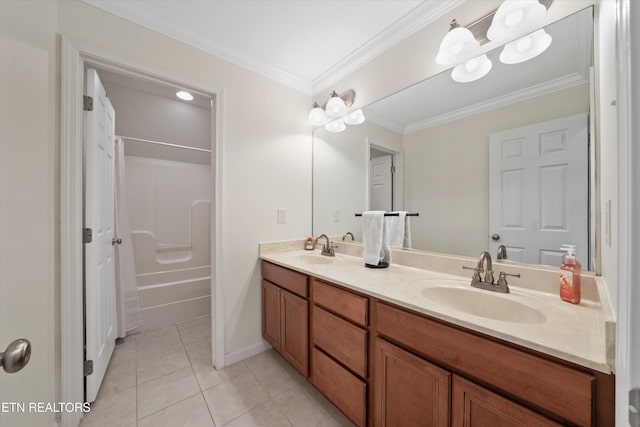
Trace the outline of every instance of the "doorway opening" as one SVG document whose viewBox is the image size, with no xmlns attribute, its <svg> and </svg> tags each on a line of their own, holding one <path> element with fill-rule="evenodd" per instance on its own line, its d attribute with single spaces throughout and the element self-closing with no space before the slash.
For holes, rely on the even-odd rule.
<svg viewBox="0 0 640 427">
<path fill-rule="evenodd" d="M 198 152 L 199 158 L 208 157 L 200 163 L 191 159 L 153 159 L 152 163 L 176 161 L 189 164 L 207 165 L 209 176 L 208 209 L 193 208 L 191 213 L 185 214 L 166 209 L 165 216 L 178 215 L 187 216 L 191 222 L 208 219 L 209 229 L 202 233 L 208 246 L 208 268 L 211 272 L 208 281 L 209 296 L 203 294 L 208 285 L 202 283 L 202 269 L 193 277 L 181 281 L 191 285 L 192 297 L 183 297 L 180 301 L 199 300 L 198 308 L 204 310 L 203 300 L 208 301 L 210 313 L 210 364 L 218 368 L 224 367 L 224 316 L 220 285 L 222 276 L 221 257 L 222 229 L 221 208 L 222 145 L 221 110 L 223 93 L 220 89 L 180 82 L 180 78 L 161 77 L 148 70 L 139 70 L 132 66 L 115 62 L 104 55 L 79 49 L 63 37 L 61 41 L 61 114 L 60 185 L 61 254 L 60 258 L 61 290 L 61 400 L 76 402 L 84 401 L 84 328 L 83 305 L 84 301 L 83 240 L 84 211 L 83 138 L 84 134 L 83 99 L 85 92 L 85 69 L 94 68 L 145 84 L 153 84 L 185 90 L 210 98 L 208 114 L 210 120 L 207 152 Z M 194 241 L 172 246 L 166 243 L 185 235 L 191 224 L 178 230 L 164 230 L 166 240 L 155 245 L 156 260 L 160 259 L 160 264 L 195 257 Z M 149 284 L 148 290 L 158 289 L 161 294 L 149 297 L 147 302 L 140 300 L 141 307 L 148 303 L 147 308 L 162 306 L 171 282 L 167 278 L 166 282 Z M 123 142 L 142 151 L 171 151 L 179 148 L 141 141 Z M 185 176 L 172 170 L 163 177 L 172 185 L 170 195 L 180 191 L 174 185 Z M 81 413 L 62 414 L 62 426 L 78 425 Z M 158 138 L 138 138 L 155 142 L 172 143 Z M 150 324 L 164 316 L 148 316 Z M 174 218 L 164 217 L 161 221 L 172 223 Z M 119 135 L 134 138 L 143 135 Z"/>
<path fill-rule="evenodd" d="M 404 165 L 402 153 L 390 149 L 382 146 L 374 144 L 368 141 L 367 146 L 367 205 L 369 210 L 376 210 L 391 211 L 402 210 L 404 205 L 403 183 L 404 169 Z"/>
</svg>

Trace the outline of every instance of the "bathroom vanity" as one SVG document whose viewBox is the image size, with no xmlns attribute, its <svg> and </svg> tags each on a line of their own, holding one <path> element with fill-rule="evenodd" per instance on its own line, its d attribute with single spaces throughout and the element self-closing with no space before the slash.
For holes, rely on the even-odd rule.
<svg viewBox="0 0 640 427">
<path fill-rule="evenodd" d="M 470 288 L 468 278 L 439 271 L 394 264 L 384 271 L 365 269 L 361 258 L 338 253 L 335 257 L 320 256 L 319 251 L 284 250 L 276 247 L 261 247 L 262 269 L 263 336 L 283 357 L 358 426 L 464 426 L 511 425 L 551 426 L 559 425 L 614 426 L 614 377 L 611 367 L 612 325 L 595 276 L 587 279 L 585 302 L 579 306 L 563 303 L 546 288 L 528 289 L 524 278 L 512 284 L 512 293 L 503 295 Z M 424 253 L 426 263 L 439 270 L 465 260 L 461 259 L 437 260 Z M 523 272 L 523 277 L 544 278 L 544 274 L 533 270 Z M 513 272 L 519 267 L 497 264 L 495 271 L 502 268 Z"/>
</svg>

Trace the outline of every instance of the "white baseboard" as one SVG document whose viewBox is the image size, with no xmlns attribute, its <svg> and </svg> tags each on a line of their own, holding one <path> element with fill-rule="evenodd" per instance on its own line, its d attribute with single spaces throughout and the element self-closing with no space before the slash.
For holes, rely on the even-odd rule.
<svg viewBox="0 0 640 427">
<path fill-rule="evenodd" d="M 236 352 L 225 354 L 225 366 L 228 366 L 258 354 L 272 348 L 267 342 L 263 340 L 262 342 L 253 345 Z"/>
</svg>

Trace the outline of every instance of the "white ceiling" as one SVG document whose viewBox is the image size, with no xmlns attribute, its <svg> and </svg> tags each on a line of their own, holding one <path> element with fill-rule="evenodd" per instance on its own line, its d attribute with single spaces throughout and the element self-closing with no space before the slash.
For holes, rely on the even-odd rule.
<svg viewBox="0 0 640 427">
<path fill-rule="evenodd" d="M 465 0 L 180 0 L 83 0 L 90 4 L 267 76 L 309 94 L 323 90 L 355 68 L 463 2 Z"/>
</svg>

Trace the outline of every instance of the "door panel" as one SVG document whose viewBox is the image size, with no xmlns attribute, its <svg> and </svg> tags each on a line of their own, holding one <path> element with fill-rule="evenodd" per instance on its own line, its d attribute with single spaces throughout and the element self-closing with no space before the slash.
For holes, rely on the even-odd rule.
<svg viewBox="0 0 640 427">
<path fill-rule="evenodd" d="M 392 211 L 392 176 L 391 172 L 392 164 L 392 155 L 384 155 L 386 156 L 377 157 L 370 160 L 370 210 L 375 210 Z"/>
<path fill-rule="evenodd" d="M 95 400 L 115 346 L 115 340 L 117 333 L 116 312 L 114 248 L 112 242 L 114 234 L 115 113 L 95 69 L 88 69 L 86 78 L 87 94 L 93 98 L 93 111 L 85 111 L 85 228 L 92 229 L 92 242 L 85 245 L 85 303 L 87 360 L 93 360 L 93 374 L 86 377 L 86 399 L 89 403 Z"/>
<path fill-rule="evenodd" d="M 278 351 L 280 351 L 280 344 L 281 340 L 280 335 L 280 289 L 276 286 L 262 279 L 262 336 Z"/>
<path fill-rule="evenodd" d="M 304 376 L 308 377 L 308 301 L 293 294 L 281 288 L 280 293 L 281 297 L 280 301 L 281 319 L 281 342 L 280 351 L 283 357 L 287 360 Z"/>
<path fill-rule="evenodd" d="M 497 234 L 501 237 L 497 240 L 489 238 L 490 253 L 496 253 L 498 245 L 506 245 L 508 259 L 528 263 L 561 266 L 564 252 L 559 249 L 562 244 L 576 244 L 578 258 L 584 269 L 588 269 L 588 212 L 588 113 L 573 116 L 490 134 L 490 204 L 489 235 Z"/>
</svg>

